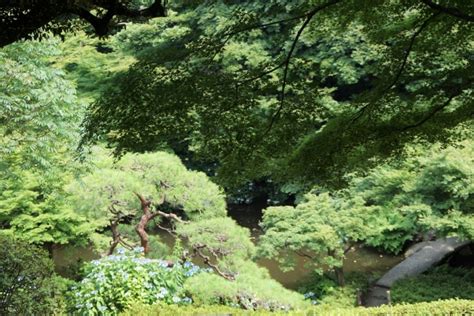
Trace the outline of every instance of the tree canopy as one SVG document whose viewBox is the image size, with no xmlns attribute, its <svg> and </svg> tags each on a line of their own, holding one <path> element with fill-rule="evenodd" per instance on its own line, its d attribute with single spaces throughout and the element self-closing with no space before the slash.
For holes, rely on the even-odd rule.
<svg viewBox="0 0 474 316">
<path fill-rule="evenodd" d="M 248 3 L 232 2 L 203 3 L 175 2 L 169 6 L 169 15 L 142 25 L 131 25 L 115 36 L 115 48 L 138 58 L 127 72 L 117 76 L 115 85 L 90 107 L 85 123 L 84 143 L 106 140 L 118 152 L 151 150 L 167 145 L 175 148 L 183 145 L 201 159 L 220 162 L 219 177 L 235 181 L 272 176 L 289 180 L 302 179 L 312 181 L 340 173 L 373 157 L 385 157 L 400 151 L 404 144 L 415 141 L 447 141 L 453 127 L 473 119 L 472 76 L 473 24 L 471 20 L 472 4 L 461 1 L 450 1 L 449 6 L 443 7 L 429 1 L 392 2 L 380 1 L 304 1 L 290 4 L 277 1 Z"/>
<path fill-rule="evenodd" d="M 382 272 L 400 260 L 400 253 L 414 243 L 448 237 L 461 246 L 474 239 L 474 88 L 474 2 L 457 0 L 291 0 L 254 1 L 134 0 L 0 0 L 0 213 L 0 240 L 6 274 L 0 273 L 0 308 L 4 313 L 79 314 L 109 315 L 137 310 L 136 314 L 196 311 L 195 306 L 218 304 L 250 310 L 289 311 L 318 314 L 327 307 L 309 309 L 308 303 L 334 306 L 362 304 L 361 294 L 372 281 L 372 273 Z M 445 261 L 452 266 L 471 264 L 472 248 L 465 247 Z M 55 277 L 49 255 L 55 262 L 57 270 L 75 280 Z M 296 278 L 283 273 L 306 264 Z M 348 263 L 357 271 L 357 275 L 343 275 Z M 327 276 L 334 271 L 339 286 Z"/>
<path fill-rule="evenodd" d="M 396 163 L 381 165 L 365 174 L 351 174 L 348 187 L 342 190 L 326 192 L 318 187 L 305 196 L 304 200 L 295 207 L 289 206 L 268 207 L 264 212 L 262 224 L 265 234 L 260 238 L 259 250 L 260 254 L 267 257 L 278 257 L 283 267 L 294 268 L 295 262 L 294 254 L 307 258 L 312 268 L 321 273 L 323 266 L 341 270 L 345 253 L 357 242 L 383 249 L 390 252 L 400 252 L 409 241 L 452 236 L 467 240 L 474 238 L 474 217 L 472 211 L 472 205 L 474 196 L 473 183 L 474 176 L 473 141 L 465 141 L 456 148 L 452 147 L 441 149 L 438 145 L 423 153 L 413 154 L 421 148 L 412 149 L 412 158 Z"/>
<path fill-rule="evenodd" d="M 64 72 L 49 66 L 49 58 L 59 53 L 57 42 L 46 41 L 41 43 L 29 42 L 10 45 L 0 51 L 0 79 L 2 83 L 0 90 L 0 177 L 0 226 L 3 231 L 32 243 L 50 243 L 63 244 L 71 242 L 84 243 L 89 230 L 84 219 L 72 210 L 65 202 L 67 196 L 63 187 L 73 178 L 78 168 L 74 161 L 74 151 L 79 133 L 79 125 L 83 107 L 77 99 L 73 85 L 64 78 Z"/>
</svg>

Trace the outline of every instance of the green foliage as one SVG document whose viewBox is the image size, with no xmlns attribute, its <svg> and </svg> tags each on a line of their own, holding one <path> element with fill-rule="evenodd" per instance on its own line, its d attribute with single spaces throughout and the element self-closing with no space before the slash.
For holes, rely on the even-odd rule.
<svg viewBox="0 0 474 316">
<path fill-rule="evenodd" d="M 58 155 L 72 149 L 67 146 L 74 143 L 78 136 L 78 124 L 81 118 L 81 107 L 77 100 L 74 88 L 71 83 L 64 79 L 64 73 L 49 66 L 48 59 L 60 53 L 57 43 L 51 41 L 41 42 L 25 41 L 0 49 L 0 79 L 3 83 L 0 92 L 0 131 L 2 135 L 0 150 L 0 158 L 2 169 L 8 164 L 25 168 L 50 167 L 56 163 L 63 165 Z"/>
<path fill-rule="evenodd" d="M 227 280 L 214 274 L 203 274 L 195 276 L 187 280 L 185 284 L 185 289 L 189 293 L 195 304 L 200 305 L 224 305 L 253 310 L 258 310 L 263 309 L 272 311 L 298 309 L 307 306 L 303 301 L 303 297 L 299 294 L 286 289 L 280 284 L 271 278 L 267 270 L 258 266 L 252 262 L 242 262 L 239 268 L 239 272 L 236 276 L 234 281 Z"/>
<path fill-rule="evenodd" d="M 163 211 L 177 211 L 187 219 L 194 220 L 225 216 L 226 212 L 224 197 L 219 187 L 209 181 L 205 174 L 198 172 L 188 171 L 176 156 L 165 152 L 150 153 L 137 155 L 131 154 L 125 155 L 115 163 L 105 150 L 95 148 L 92 155 L 93 159 L 90 172 L 83 174 L 80 178 L 68 185 L 67 190 L 70 195 L 69 202 L 78 213 L 91 220 L 90 226 L 97 230 L 101 230 L 109 225 L 109 220 L 115 216 L 110 211 L 110 206 L 114 207 L 125 215 L 135 219 L 141 214 L 140 203 L 135 193 L 139 193 L 157 203 L 164 197 L 166 203 L 161 206 Z"/>
<path fill-rule="evenodd" d="M 138 248 L 131 253 L 120 248 L 118 254 L 105 257 L 86 264 L 83 272 L 85 276 L 80 283 L 71 288 L 72 292 L 69 298 L 71 312 L 80 314 L 103 315 L 113 315 L 135 304 L 152 304 L 160 302 L 166 304 L 191 304 L 191 299 L 185 296 L 183 285 L 187 278 L 206 272 L 188 261 L 183 264 L 176 262 L 171 262 L 160 260 L 143 258 L 142 249 Z"/>
<path fill-rule="evenodd" d="M 177 234 L 186 241 L 189 248 L 193 249 L 197 249 L 205 256 L 215 259 L 218 266 L 227 273 L 232 275 L 241 269 L 242 262 L 252 259 L 255 251 L 254 245 L 250 239 L 250 231 L 246 228 L 241 227 L 233 220 L 229 218 L 224 217 L 220 218 L 213 218 L 185 224 L 179 224 L 177 227 Z"/>
<path fill-rule="evenodd" d="M 0 180 L 0 218 L 2 230 L 6 233 L 12 234 L 26 241 L 39 244 L 48 243 L 65 244 L 69 243 L 84 244 L 92 231 L 83 217 L 75 213 L 65 202 L 64 181 L 60 177 L 65 175 L 58 172 L 45 177 L 43 173 L 28 170 L 17 170 L 16 174 Z"/>
<path fill-rule="evenodd" d="M 364 233 L 362 221 L 345 210 L 341 205 L 344 201 L 340 199 L 333 198 L 327 193 L 306 195 L 304 201 L 295 207 L 285 206 L 266 208 L 261 225 L 265 232 L 259 241 L 259 251 L 262 256 L 278 259 L 284 268 L 289 269 L 295 265 L 295 254 L 310 258 L 309 264 L 321 274 L 323 267 L 335 268 L 342 267 L 345 249 L 349 241 L 361 238 Z"/>
<path fill-rule="evenodd" d="M 373 169 L 365 175 L 359 176 L 353 175 L 350 179 L 350 184 L 345 192 L 346 198 L 354 201 L 350 211 L 362 220 L 368 233 L 363 239 L 365 243 L 377 247 L 381 247 L 388 251 L 397 252 L 401 250 L 406 241 L 431 233 L 439 237 L 453 235 L 466 239 L 472 239 L 474 235 L 474 218 L 472 212 L 472 204 L 474 200 L 474 174 L 473 145 L 472 141 L 464 141 L 456 147 L 442 148 L 435 146 L 424 153 L 419 152 L 422 148 L 415 148 L 406 159 L 390 164 L 385 164 Z"/>
<path fill-rule="evenodd" d="M 109 245 L 105 232 L 119 211 L 121 238 L 134 244 L 134 226 L 142 212 L 135 192 L 151 200 L 153 210 L 184 219 L 169 222 L 155 216 L 156 224 L 166 224 L 179 238 L 172 255 L 176 259 L 185 256 L 199 257 L 217 273 L 191 276 L 198 268 L 175 263 L 171 269 L 164 262 L 121 254 L 87 264 L 86 277 L 76 290 L 71 311 L 82 313 L 116 313 L 133 305 L 154 304 L 165 313 L 177 310 L 162 304 L 183 302 L 187 294 L 199 305 L 222 304 L 253 310 L 296 310 L 307 306 L 300 295 L 284 289 L 252 261 L 256 251 L 248 231 L 227 218 L 223 192 L 202 173 L 188 170 L 174 154 L 153 151 L 170 148 L 192 160 L 190 165 L 203 166 L 226 187 L 235 188 L 243 184 L 277 180 L 274 192 L 297 195 L 323 180 L 340 191 L 316 189 L 297 199 L 298 206 L 271 207 L 265 210 L 262 225 L 265 231 L 258 248 L 260 255 L 278 259 L 285 268 L 294 267 L 294 253 L 311 259 L 309 264 L 319 274 L 326 268 L 341 271 L 345 250 L 356 241 L 397 253 L 409 241 L 429 235 L 474 239 L 474 155 L 472 137 L 473 26 L 466 22 L 474 6 L 458 0 L 448 1 L 453 10 L 433 9 L 427 1 L 252 1 L 175 1 L 168 5 L 167 16 L 141 24 L 130 24 L 110 39 L 88 38 L 85 33 L 67 34 L 64 43 L 24 41 L 0 49 L 0 232 L 37 244 L 93 243 L 101 250 Z M 6 254 L 2 260 L 19 260 L 19 267 L 40 277 L 12 278 L 5 273 L 1 294 L 16 290 L 10 284 L 33 281 L 18 292 L 5 313 L 60 313 L 64 303 L 60 297 L 64 282 L 52 278 L 51 265 L 32 247 L 37 260 L 29 252 Z M 322 306 L 307 313 L 319 313 L 330 307 L 352 305 L 358 282 L 350 283 L 342 290 L 321 279 L 311 287 Z M 114 161 L 106 150 L 92 148 L 92 160 L 84 169 L 73 161 L 83 107 L 81 99 L 90 104 L 84 124 L 83 146 L 105 141 L 120 158 Z M 372 313 L 416 313 L 472 308 L 469 302 L 451 302 L 381 309 Z M 426 289 L 411 279 L 398 295 L 409 302 L 408 291 L 419 300 L 447 297 L 443 291 L 417 293 L 410 288 Z M 157 236 L 150 236 L 155 257 L 166 253 Z M 428 284 L 447 282 L 441 272 L 422 280 Z M 382 165 L 380 159 L 395 154 L 405 158 Z M 135 8 L 151 3 L 147 0 L 124 1 Z M 427 150 L 424 143 L 442 143 Z M 455 141 L 458 147 L 441 147 Z M 0 9 L 0 15 L 16 16 Z M 79 100 L 73 85 L 74 80 L 79 90 Z M 147 152 L 140 154 L 125 154 L 129 151 Z M 155 307 L 144 307 L 151 313 Z"/>
<path fill-rule="evenodd" d="M 183 22 L 187 22 L 189 15 L 176 16 L 165 18 L 151 19 L 147 24 L 131 24 L 124 30 L 112 38 L 111 44 L 120 52 L 129 58 L 134 55 L 146 57 L 147 54 L 157 50 L 163 51 L 168 50 L 172 51 L 176 48 L 172 46 L 176 40 L 187 36 L 191 36 L 192 29 Z M 160 34 L 160 36 L 155 35 Z"/>
<path fill-rule="evenodd" d="M 306 280 L 303 283 L 298 289 L 299 292 L 304 293 L 304 297 L 314 305 L 325 307 L 338 308 L 357 306 L 358 296 L 364 293 L 368 288 L 370 275 L 358 273 L 349 273 L 346 278 L 345 286 L 341 288 L 333 277 L 327 274 L 319 275 L 321 274 L 314 273 Z"/>
<path fill-rule="evenodd" d="M 104 139 L 118 152 L 153 150 L 165 143 L 173 147 L 184 146 L 198 157 L 212 162 L 219 161 L 218 178 L 227 186 L 245 183 L 250 179 L 263 179 L 270 175 L 282 181 L 313 181 L 326 177 L 337 185 L 344 171 L 373 164 L 368 158 L 384 158 L 398 152 L 407 143 L 420 140 L 449 142 L 453 126 L 472 123 L 472 62 L 471 57 L 473 34 L 470 23 L 452 14 L 437 11 L 422 2 L 386 2 L 294 1 L 255 1 L 251 3 L 176 1 L 169 5 L 169 15 L 142 25 L 132 25 L 116 35 L 115 45 L 138 59 L 127 72 L 119 75 L 113 80 L 117 83 L 91 106 L 85 124 L 84 144 Z M 461 1 L 453 1 L 448 4 L 463 12 L 472 12 L 472 5 Z"/>
<path fill-rule="evenodd" d="M 474 167 L 472 141 L 465 141 L 457 147 L 442 148 L 435 146 L 424 153 L 417 152 L 420 148 L 414 148 L 409 158 L 390 164 L 381 165 L 371 170 L 364 175 L 350 175 L 348 188 L 330 193 L 318 193 L 319 189 L 307 194 L 302 202 L 295 207 L 285 206 L 267 208 L 264 212 L 262 223 L 264 234 L 259 241 L 259 253 L 263 256 L 277 259 L 283 268 L 294 268 L 296 255 L 308 258 L 307 264 L 320 273 L 326 268 L 333 268 L 338 275 L 340 284 L 345 250 L 349 248 L 352 243 L 357 241 L 395 253 L 402 250 L 407 241 L 411 241 L 431 234 L 437 237 L 456 236 L 462 239 L 473 239 L 474 218 L 472 214 Z"/>
<path fill-rule="evenodd" d="M 134 304 L 134 305 L 120 314 L 124 316 L 143 315 L 167 315 L 171 316 L 178 315 L 217 315 L 221 314 L 244 315 L 248 315 L 269 314 L 262 312 L 258 313 L 254 312 L 244 311 L 240 309 L 231 307 L 214 305 L 212 306 L 200 306 L 198 307 L 193 305 L 189 306 L 165 305 L 158 304 L 152 305 Z"/>
<path fill-rule="evenodd" d="M 174 279 L 165 274 L 158 278 L 167 284 L 158 283 L 148 291 L 142 287 L 150 273 L 139 274 L 140 270 L 135 265 L 140 262 L 155 267 L 153 259 L 140 259 L 121 256 L 110 256 L 88 265 L 88 274 L 77 290 L 75 304 L 85 309 L 100 307 L 100 311 L 118 311 L 133 303 L 144 302 L 150 304 L 156 302 L 156 291 L 164 287 L 179 298 L 186 293 L 199 304 L 205 304 L 225 302 L 246 308 L 289 309 L 303 304 L 300 296 L 284 289 L 275 281 L 270 278 L 267 271 L 258 267 L 250 261 L 254 254 L 254 246 L 250 239 L 250 233 L 248 229 L 240 227 L 232 220 L 226 217 L 225 202 L 220 189 L 209 180 L 203 173 L 188 171 L 174 155 L 163 152 L 133 155 L 128 153 L 113 165 L 111 158 L 99 149 L 95 149 L 95 166 L 90 173 L 85 175 L 68 187 L 71 197 L 71 203 L 85 216 L 94 219 L 93 224 L 96 230 L 107 227 L 108 221 L 113 215 L 108 208 L 112 206 L 133 219 L 140 214 L 139 201 L 133 192 L 138 192 L 156 201 L 163 196 L 165 203 L 158 206 L 159 210 L 178 212 L 187 222 L 175 222 L 175 230 L 179 238 L 183 239 L 183 245 L 175 248 L 173 252 L 175 257 L 196 256 L 213 268 L 216 273 L 207 277 L 203 275 L 190 278 L 181 289 L 183 279 L 179 279 L 175 285 L 170 284 Z M 123 227 L 131 229 L 131 225 L 120 225 L 121 233 L 124 233 Z M 129 277 L 116 277 L 125 271 Z M 102 288 L 111 289 L 100 295 Z M 109 288 L 99 282 L 111 283 Z M 114 275 L 113 279 L 108 279 L 108 275 Z M 232 282 L 226 278 L 236 278 Z"/>
<path fill-rule="evenodd" d="M 77 145 L 78 127 L 83 108 L 76 98 L 75 91 L 71 83 L 64 79 L 64 73 L 49 66 L 48 59 L 58 54 L 58 45 L 55 41 L 35 42 L 26 41 L 0 49 L 0 80 L 3 84 L 0 88 L 0 165 L 0 228 L 31 243 L 58 243 L 62 244 L 74 241 L 78 243 L 85 241 L 85 236 L 90 233 L 84 219 L 75 213 L 65 202 L 64 186 L 75 174 L 77 167 L 73 160 L 73 148 Z"/>
<path fill-rule="evenodd" d="M 312 273 L 298 288 L 299 292 L 304 294 L 305 299 L 310 300 L 313 305 L 319 304 L 319 300 L 327 295 L 335 289 L 338 288 L 337 282 L 332 278 L 325 274 L 322 275 L 318 273 Z"/>
<path fill-rule="evenodd" d="M 391 289 L 391 296 L 393 303 L 409 303 L 428 302 L 453 298 L 474 300 L 474 272 L 469 269 L 461 268 L 454 268 L 447 266 L 439 266 L 421 275 L 413 277 L 406 278 L 396 282 Z"/>
<path fill-rule="evenodd" d="M 134 59 L 119 52 L 114 51 L 110 40 L 88 36 L 81 31 L 74 34 L 68 34 L 60 45 L 61 53 L 52 59 L 55 67 L 63 69 L 68 79 L 76 84 L 78 95 L 81 99 L 88 103 L 95 101 L 106 89 L 111 88 L 111 77 L 116 73 L 126 70 L 130 64 L 134 63 Z"/>
<path fill-rule="evenodd" d="M 386 306 L 371 308 L 365 308 L 361 307 L 355 308 L 333 308 L 325 306 L 298 311 L 292 311 L 290 315 L 301 316 L 317 315 L 340 316 L 381 316 L 392 315 L 396 316 L 409 315 L 420 316 L 433 315 L 470 315 L 474 310 L 474 302 L 471 300 L 446 300 L 426 303 L 408 304 L 404 304 L 393 306 Z M 136 315 L 218 315 L 222 314 L 241 315 L 288 315 L 288 312 L 270 312 L 261 310 L 257 311 L 245 311 L 234 308 L 221 306 L 208 306 L 198 307 L 192 306 L 180 307 L 171 305 L 167 306 L 155 305 L 151 306 L 143 305 L 135 305 L 129 310 L 121 314 L 125 316 Z"/>
<path fill-rule="evenodd" d="M 380 307 L 366 308 L 361 307 L 348 309 L 334 309 L 328 306 L 320 308 L 316 308 L 313 312 L 313 314 L 350 316 L 354 315 L 367 316 L 402 315 L 412 315 L 416 316 L 433 315 L 470 315 L 474 310 L 474 302 L 471 300 L 449 300 L 430 302 L 411 304 L 403 304 L 392 306 L 385 305 Z"/>
<path fill-rule="evenodd" d="M 58 314 L 64 312 L 65 304 L 62 296 L 65 289 L 64 281 L 54 275 L 53 264 L 46 251 L 38 247 L 14 239 L 1 233 L 0 238 L 0 265 L 1 269 L 0 278 L 0 313 L 3 315 L 49 315 Z"/>
</svg>

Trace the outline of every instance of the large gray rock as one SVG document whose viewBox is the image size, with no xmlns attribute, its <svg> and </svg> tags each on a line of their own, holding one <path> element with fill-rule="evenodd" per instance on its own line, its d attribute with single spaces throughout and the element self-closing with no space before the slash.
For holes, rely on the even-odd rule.
<svg viewBox="0 0 474 316">
<path fill-rule="evenodd" d="M 419 242 L 411 246 L 405 251 L 404 256 L 406 258 L 410 257 L 412 255 L 420 250 L 424 247 L 430 245 L 430 243 L 433 241 L 421 241 L 423 242 Z"/>
<path fill-rule="evenodd" d="M 377 281 L 375 285 L 387 288 L 389 288 L 398 280 L 403 278 L 420 274 L 437 264 L 448 255 L 457 249 L 470 243 L 470 241 L 460 241 L 455 238 L 449 238 L 445 239 L 440 239 L 435 241 L 423 242 L 421 247 L 417 247 L 416 251 L 406 259 L 387 272 L 382 278 Z"/>
<path fill-rule="evenodd" d="M 365 299 L 364 306 L 369 307 L 375 307 L 383 305 L 389 304 L 389 292 L 390 290 L 386 288 L 377 286 L 372 286 L 368 291 Z"/>
<path fill-rule="evenodd" d="M 390 289 L 394 282 L 403 278 L 420 274 L 442 261 L 444 258 L 458 249 L 472 242 L 470 241 L 460 241 L 455 238 L 448 238 L 434 241 L 429 241 L 420 243 L 411 248 L 409 252 L 409 257 L 391 269 L 369 289 L 365 299 L 365 306 L 378 306 L 390 303 Z"/>
</svg>

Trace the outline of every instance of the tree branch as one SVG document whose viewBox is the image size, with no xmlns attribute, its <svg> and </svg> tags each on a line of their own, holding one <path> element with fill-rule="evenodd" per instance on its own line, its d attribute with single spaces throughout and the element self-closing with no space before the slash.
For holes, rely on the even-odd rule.
<svg viewBox="0 0 474 316">
<path fill-rule="evenodd" d="M 180 218 L 180 217 L 173 213 L 167 213 L 157 210 L 152 214 L 153 218 L 159 215 L 160 216 L 164 217 L 168 219 L 172 219 L 178 222 L 182 223 L 186 223 L 188 222 L 184 220 Z"/>
<path fill-rule="evenodd" d="M 407 125 L 399 130 L 403 132 L 420 126 L 426 122 L 434 116 L 434 115 L 442 110 L 447 107 L 454 98 L 456 96 L 452 95 L 446 101 L 435 107 L 424 117 L 422 119 L 415 123 L 410 125 Z"/>
<path fill-rule="evenodd" d="M 212 263 L 210 257 L 204 254 L 201 249 L 207 248 L 207 246 L 205 245 L 198 244 L 193 247 L 194 253 L 204 260 L 204 263 L 210 267 L 218 274 L 224 278 L 230 281 L 231 281 L 235 280 L 235 276 L 232 274 L 221 271 L 218 266 Z"/>
<path fill-rule="evenodd" d="M 456 8 L 449 7 L 445 7 L 430 0 L 421 0 L 421 2 L 422 2 L 431 8 L 438 11 L 464 20 L 470 22 L 474 22 L 474 16 L 470 15 L 467 14 L 463 12 Z"/>
<path fill-rule="evenodd" d="M 404 71 L 410 55 L 413 49 L 416 39 L 434 18 L 439 15 L 439 12 L 433 14 L 427 19 L 423 22 L 417 30 L 411 37 L 402 59 L 402 62 L 395 76 L 389 85 L 385 88 L 384 88 L 380 94 L 382 96 L 394 87 L 399 80 Z M 353 123 L 359 119 L 364 114 L 367 109 L 373 105 L 373 102 L 369 102 L 358 110 L 354 117 L 351 119 L 351 123 Z"/>
<path fill-rule="evenodd" d="M 296 16 L 288 18 L 270 22 L 261 24 L 255 24 L 248 26 L 235 30 L 229 32 L 224 34 L 224 36 L 230 36 L 230 37 L 238 34 L 241 33 L 255 29 L 262 28 L 275 25 L 293 21 L 302 19 L 303 18 L 307 17 L 309 13 L 308 12 L 301 15 Z"/>
<path fill-rule="evenodd" d="M 269 69 L 269 70 L 264 71 L 256 76 L 243 80 L 238 83 L 240 85 L 256 80 L 257 80 L 265 76 L 266 75 L 270 74 L 281 68 L 286 64 L 286 60 L 284 60 L 284 61 L 274 67 Z"/>
<path fill-rule="evenodd" d="M 141 204 L 141 208 L 143 212 L 143 214 L 140 219 L 135 228 L 136 231 L 140 238 L 141 245 L 143 248 L 146 255 L 149 251 L 149 242 L 148 235 L 146 231 L 146 228 L 149 222 L 159 215 L 165 218 L 172 219 L 181 223 L 187 223 L 174 213 L 167 213 L 157 210 L 152 213 L 151 208 L 152 202 L 149 200 L 144 198 L 142 195 L 135 192 L 135 194 L 139 199 Z M 164 203 L 165 199 L 164 194 L 160 203 L 160 204 Z M 165 228 L 159 227 L 161 228 L 166 230 Z"/>
<path fill-rule="evenodd" d="M 87 10 L 83 8 L 72 8 L 69 12 L 78 16 L 88 22 L 93 27 L 96 34 L 100 36 L 106 35 L 109 31 L 109 24 L 114 15 L 114 10 L 108 10 L 106 14 L 105 14 L 100 18 L 94 15 Z"/>
<path fill-rule="evenodd" d="M 155 225 L 158 227 L 158 228 L 163 230 L 169 233 L 170 235 L 175 236 L 176 236 L 176 234 L 173 230 L 162 226 L 158 224 Z"/>
<path fill-rule="evenodd" d="M 115 209 L 114 204 L 112 204 L 109 208 L 110 212 L 116 216 L 113 220 L 110 220 L 110 226 L 112 234 L 112 241 L 110 242 L 110 246 L 107 255 L 112 255 L 116 247 L 120 244 L 126 248 L 130 250 L 133 249 L 133 245 L 130 244 L 125 241 L 118 230 L 118 226 L 120 222 L 125 216 L 122 212 Z"/>
<path fill-rule="evenodd" d="M 414 44 L 416 39 L 432 20 L 440 14 L 439 12 L 432 14 L 429 18 L 425 20 L 413 35 L 411 36 L 408 47 L 405 50 L 405 51 L 404 55 L 402 59 L 402 63 L 399 68 L 394 78 L 390 84 L 385 88 L 383 93 L 390 90 L 392 88 L 393 88 L 400 78 L 405 68 L 408 61 L 409 56 L 413 49 Z"/>
<path fill-rule="evenodd" d="M 301 251 L 294 250 L 296 251 L 294 251 L 298 256 L 307 258 L 311 260 L 314 260 L 314 257 Z"/>
<path fill-rule="evenodd" d="M 150 210 L 151 202 L 150 200 L 146 199 L 140 194 L 135 192 L 135 195 L 139 198 L 141 205 L 142 211 L 143 211 L 145 215 L 147 215 L 151 214 Z"/>
<path fill-rule="evenodd" d="M 325 9 L 342 1 L 343 0 L 333 0 L 326 3 L 315 8 L 306 14 L 306 19 L 298 30 L 296 34 L 286 58 L 283 63 L 284 69 L 280 97 L 280 105 L 275 113 L 271 118 L 270 123 L 265 132 L 264 135 L 267 135 L 272 128 L 279 116 L 284 106 L 285 92 L 286 88 L 290 62 L 294 52 L 297 44 L 303 32 L 310 22 L 315 15 L 319 12 Z"/>
<path fill-rule="evenodd" d="M 161 0 L 156 0 L 147 8 L 136 10 L 128 8 L 118 0 L 90 0 L 81 2 L 70 0 L 57 0 L 43 1 L 4 0 L 0 0 L 0 20 L 2 24 L 0 28 L 0 46 L 4 46 L 18 40 L 27 38 L 33 33 L 46 26 L 55 19 L 72 14 L 77 16 L 91 24 L 97 35 L 103 36 L 108 33 L 110 22 L 114 16 L 121 16 L 131 18 L 140 18 L 162 17 L 166 16 L 166 10 Z M 100 17 L 96 16 L 90 12 L 89 8 L 101 8 L 107 11 Z"/>
<path fill-rule="evenodd" d="M 352 249 L 354 245 L 351 243 L 350 243 L 346 245 L 344 249 L 344 255 L 345 255 Z"/>
</svg>

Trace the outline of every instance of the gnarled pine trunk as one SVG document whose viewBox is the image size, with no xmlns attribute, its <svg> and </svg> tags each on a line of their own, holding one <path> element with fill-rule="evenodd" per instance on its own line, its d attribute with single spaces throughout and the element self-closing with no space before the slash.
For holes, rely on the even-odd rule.
<svg viewBox="0 0 474 316">
<path fill-rule="evenodd" d="M 150 209 L 151 207 L 151 201 L 147 200 L 141 195 L 137 194 L 137 195 L 140 200 L 143 213 L 138 224 L 137 224 L 135 229 L 140 238 L 141 246 L 143 247 L 145 256 L 150 251 L 149 244 L 149 240 L 148 235 L 146 231 L 146 227 L 149 221 L 154 218 L 158 214 L 153 214 Z"/>
</svg>

